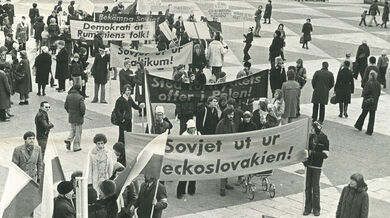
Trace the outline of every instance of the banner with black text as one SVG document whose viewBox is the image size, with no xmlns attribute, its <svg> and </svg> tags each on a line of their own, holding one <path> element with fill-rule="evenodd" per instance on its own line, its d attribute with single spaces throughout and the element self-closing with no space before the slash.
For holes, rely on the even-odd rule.
<svg viewBox="0 0 390 218">
<path fill-rule="evenodd" d="M 147 77 L 148 86 L 151 94 L 150 99 L 152 103 L 176 103 L 199 102 L 205 102 L 209 96 L 214 96 L 218 97 L 225 96 L 226 98 L 243 99 L 267 97 L 268 74 L 268 70 L 264 70 L 254 74 L 240 79 L 223 83 L 210 85 L 196 85 L 189 83 L 183 83 L 160 77 L 148 74 Z"/>
<path fill-rule="evenodd" d="M 180 64 L 184 64 L 184 65 L 192 63 L 192 59 L 193 43 L 191 42 L 179 47 L 157 52 L 150 53 L 146 53 L 140 52 L 136 50 L 132 50 L 127 47 L 122 47 L 118 45 L 112 44 L 110 46 L 110 56 L 111 54 L 110 63 L 111 67 L 123 67 L 125 59 L 130 59 L 131 66 L 135 67 L 137 62 L 140 61 L 144 63 L 145 68 L 149 69 L 166 68 L 171 68 Z"/>
<path fill-rule="evenodd" d="M 183 136 L 168 135 L 162 167 L 160 179 L 167 181 L 180 181 L 214 179 L 240 176 L 280 168 L 302 162 L 306 156 L 305 150 L 307 149 L 310 120 L 306 118 L 294 122 L 289 124 L 273 128 L 263 130 L 240 133 L 219 135 L 193 135 Z M 131 160 L 131 153 L 133 149 L 137 149 L 139 146 L 144 147 L 157 136 L 154 135 L 126 132 L 125 136 L 126 148 L 125 146 L 127 162 Z"/>
<path fill-rule="evenodd" d="M 153 40 L 155 32 L 155 22 L 150 21 L 148 22 L 140 22 L 118 23 L 102 23 L 87 21 L 70 20 L 70 24 L 71 36 L 72 39 L 78 39 L 83 36 L 87 40 L 92 40 L 97 33 L 101 31 L 103 32 L 103 40 L 125 41 L 138 40 Z"/>
</svg>

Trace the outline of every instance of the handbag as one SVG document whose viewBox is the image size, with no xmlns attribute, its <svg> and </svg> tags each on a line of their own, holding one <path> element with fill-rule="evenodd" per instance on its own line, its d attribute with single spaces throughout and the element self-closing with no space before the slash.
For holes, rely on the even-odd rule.
<svg viewBox="0 0 390 218">
<path fill-rule="evenodd" d="M 330 103 L 333 104 L 337 104 L 338 102 L 336 94 L 334 93 L 330 100 Z"/>
<path fill-rule="evenodd" d="M 300 39 L 300 44 L 303 44 L 304 42 L 304 36 L 301 36 Z"/>
<path fill-rule="evenodd" d="M 363 108 L 368 108 L 373 106 L 375 102 L 375 101 L 374 97 L 370 96 L 367 97 L 367 98 L 363 100 Z"/>
</svg>

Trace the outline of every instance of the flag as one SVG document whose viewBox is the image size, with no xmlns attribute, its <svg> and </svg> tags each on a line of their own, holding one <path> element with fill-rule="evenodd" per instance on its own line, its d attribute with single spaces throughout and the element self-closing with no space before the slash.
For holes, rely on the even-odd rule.
<svg viewBox="0 0 390 218">
<path fill-rule="evenodd" d="M 117 188 L 116 192 L 119 197 L 123 192 L 126 186 L 130 184 L 142 171 L 147 174 L 155 178 L 159 178 L 162 165 L 163 157 L 165 153 L 165 148 L 167 140 L 168 132 L 166 132 L 157 136 L 144 147 L 137 156 L 137 158 L 130 163 L 118 176 L 114 181 L 115 181 Z"/>
<path fill-rule="evenodd" d="M 136 7 L 137 9 L 137 0 L 134 1 L 136 2 L 134 2 L 126 8 L 123 12 L 123 14 L 135 15 L 137 14 L 136 11 L 137 13 Z"/>
<path fill-rule="evenodd" d="M 154 134 L 154 125 L 153 123 L 154 119 L 151 102 L 150 100 L 150 96 L 147 79 L 147 74 L 145 70 L 144 76 L 145 96 L 145 103 L 147 118 L 147 128 L 146 133 Z"/>
<path fill-rule="evenodd" d="M 47 146 L 44 158 L 44 166 L 43 181 L 41 186 L 42 188 L 42 194 L 41 213 L 41 217 L 52 217 L 54 206 L 53 200 L 56 195 L 54 194 L 56 189 L 56 183 L 61 181 L 65 181 L 65 177 L 63 172 L 62 167 L 53 143 L 49 140 L 50 143 Z"/>
<path fill-rule="evenodd" d="M 41 196 L 38 184 L 29 176 L 14 163 L 12 161 L 8 172 L 8 176 L 4 187 L 4 191 L 0 203 L 0 214 L 2 218 L 18 217 L 22 217 L 29 216 L 39 204 L 41 201 Z"/>
<path fill-rule="evenodd" d="M 85 12 L 90 15 L 92 15 L 94 11 L 95 5 L 89 0 L 80 0 L 80 1 L 76 8 L 78 9 L 76 10 L 80 10 Z"/>
</svg>

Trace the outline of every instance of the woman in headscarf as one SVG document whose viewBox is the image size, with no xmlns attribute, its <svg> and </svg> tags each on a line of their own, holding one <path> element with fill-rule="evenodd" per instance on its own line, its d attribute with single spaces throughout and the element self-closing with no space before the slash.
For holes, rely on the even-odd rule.
<svg viewBox="0 0 390 218">
<path fill-rule="evenodd" d="M 367 218 L 369 210 L 369 198 L 367 192 L 368 189 L 366 184 L 362 175 L 358 173 L 354 173 L 350 178 L 350 183 L 343 188 L 338 205 L 336 213 L 336 218 Z"/>
</svg>

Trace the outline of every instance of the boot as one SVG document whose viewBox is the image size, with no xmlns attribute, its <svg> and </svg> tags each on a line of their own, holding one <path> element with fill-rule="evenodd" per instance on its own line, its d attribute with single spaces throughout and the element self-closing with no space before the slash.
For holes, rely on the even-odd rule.
<svg viewBox="0 0 390 218">
<path fill-rule="evenodd" d="M 339 103 L 339 115 L 338 115 L 341 119 L 343 115 L 343 104 L 341 103 Z"/>
<path fill-rule="evenodd" d="M 348 104 L 344 104 L 344 117 L 347 118 L 348 118 L 347 109 L 348 111 Z"/>
</svg>

